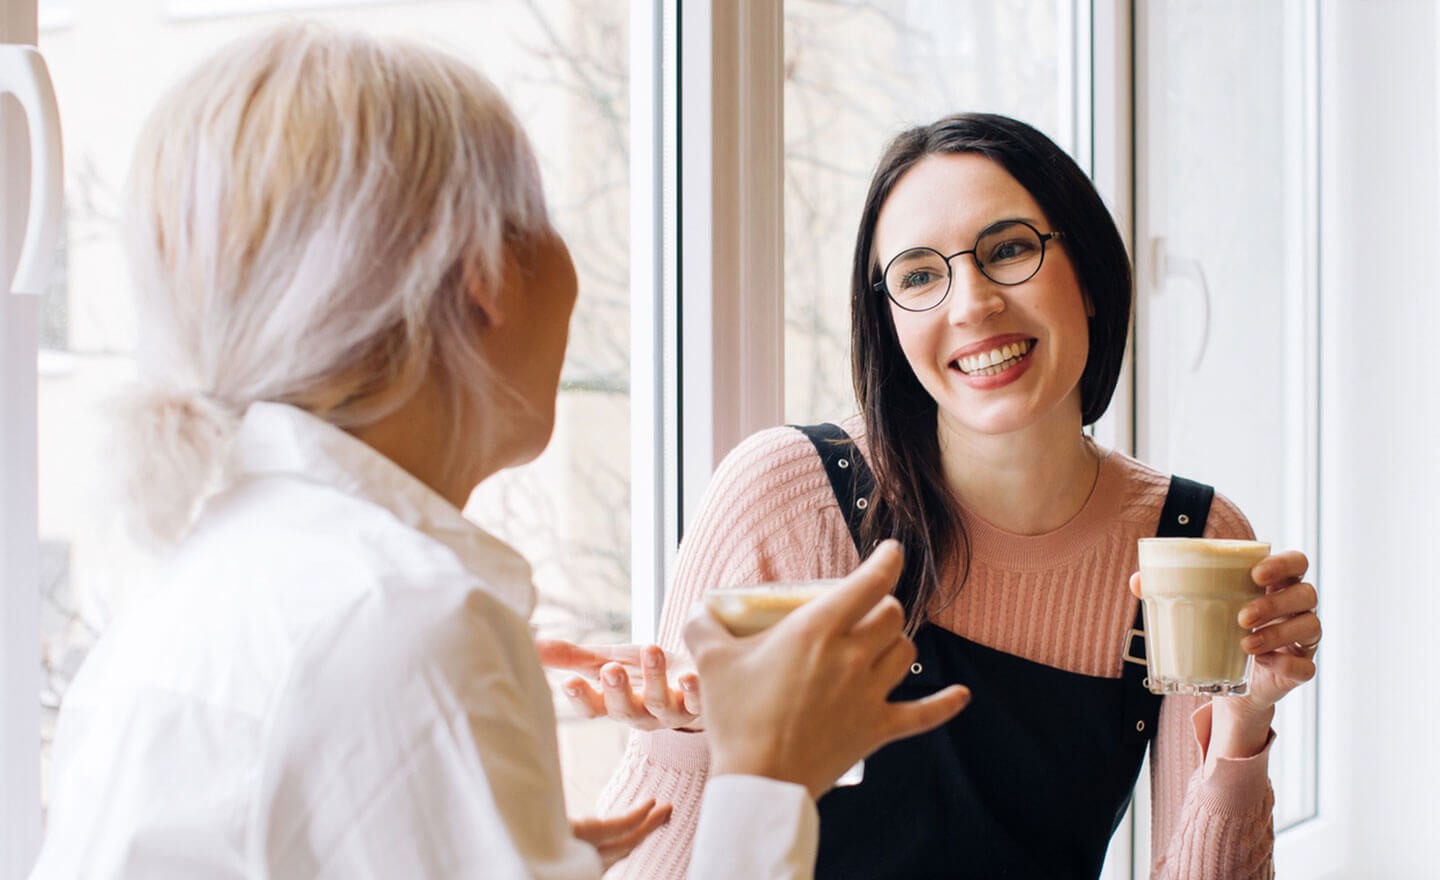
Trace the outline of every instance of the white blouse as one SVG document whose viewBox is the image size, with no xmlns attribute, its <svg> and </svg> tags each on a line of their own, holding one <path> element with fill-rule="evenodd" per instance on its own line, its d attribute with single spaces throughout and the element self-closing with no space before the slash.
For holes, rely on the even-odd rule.
<svg viewBox="0 0 1440 880">
<path fill-rule="evenodd" d="M 529 567 L 520 554 L 468 522 L 455 507 L 362 442 L 296 408 L 263 402 L 248 409 L 237 435 L 226 489 L 206 503 L 197 525 L 155 585 L 105 631 L 66 695 L 57 729 L 47 837 L 31 880 L 55 878 L 596 878 L 602 871 L 596 851 L 571 835 L 563 799 L 551 698 L 527 622 L 536 600 Z M 755 777 L 713 778 L 701 813 L 692 878 L 805 877 L 812 871 L 819 827 L 814 805 L 803 787 Z"/>
</svg>

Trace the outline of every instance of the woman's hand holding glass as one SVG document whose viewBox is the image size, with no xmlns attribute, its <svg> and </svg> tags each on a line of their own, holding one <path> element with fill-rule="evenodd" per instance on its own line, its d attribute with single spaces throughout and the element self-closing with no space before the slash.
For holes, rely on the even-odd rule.
<svg viewBox="0 0 1440 880">
<path fill-rule="evenodd" d="M 795 610 L 768 631 L 736 638 L 709 612 L 701 610 L 687 623 L 684 638 L 705 686 L 702 696 L 713 774 L 751 774 L 804 785 L 816 798 L 831 788 L 843 772 L 880 746 L 930 729 L 950 719 L 968 704 L 969 690 L 957 684 L 917 701 L 891 703 L 886 697 L 905 676 L 917 653 L 903 632 L 904 614 L 891 592 L 904 564 L 898 543 L 886 541 L 841 584 Z"/>
<path fill-rule="evenodd" d="M 1217 757 L 1245 757 L 1257 754 L 1265 748 L 1275 705 L 1290 692 L 1316 676 L 1317 668 L 1314 659 L 1323 632 L 1317 612 L 1318 594 L 1314 585 L 1304 581 L 1309 559 L 1298 550 L 1272 554 L 1256 564 L 1250 573 L 1254 581 L 1266 594 L 1249 602 L 1239 613 L 1238 624 L 1252 631 L 1240 644 L 1254 659 L 1246 694 L 1212 701 L 1211 733 L 1207 750 L 1207 763 Z M 1143 589 L 1138 572 L 1131 578 L 1131 589 L 1138 597 Z"/>
<path fill-rule="evenodd" d="M 562 681 L 561 688 L 580 717 L 591 718 L 606 716 L 640 730 L 679 729 L 694 731 L 702 729 L 699 677 L 687 659 L 668 654 L 656 645 L 582 646 L 559 640 L 536 640 L 541 663 L 546 667 L 582 673 Z M 668 676 L 676 670 L 674 682 Z"/>
<path fill-rule="evenodd" d="M 1239 623 L 1254 631 L 1242 641 L 1243 648 L 1256 658 L 1247 699 L 1257 710 L 1269 709 L 1290 692 L 1316 675 L 1315 657 L 1323 629 L 1317 614 L 1318 596 L 1315 586 L 1302 580 L 1308 569 L 1308 558 L 1297 550 L 1270 555 L 1251 570 L 1255 582 L 1266 590 L 1266 595 L 1251 602 L 1241 611 Z"/>
</svg>

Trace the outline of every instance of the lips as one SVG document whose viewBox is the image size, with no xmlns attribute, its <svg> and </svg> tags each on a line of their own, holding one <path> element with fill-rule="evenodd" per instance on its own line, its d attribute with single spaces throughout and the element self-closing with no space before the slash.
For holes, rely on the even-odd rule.
<svg viewBox="0 0 1440 880">
<path fill-rule="evenodd" d="M 1022 361 L 1032 350 L 1035 340 L 1031 338 L 1019 338 L 1009 341 L 1000 341 L 960 356 L 951 361 L 950 366 L 967 376 L 984 377 L 999 375 Z"/>
</svg>

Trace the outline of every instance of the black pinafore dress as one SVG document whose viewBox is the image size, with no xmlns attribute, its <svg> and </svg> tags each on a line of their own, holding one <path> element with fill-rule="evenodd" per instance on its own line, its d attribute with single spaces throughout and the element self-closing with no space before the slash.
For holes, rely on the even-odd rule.
<svg viewBox="0 0 1440 880">
<path fill-rule="evenodd" d="M 916 633 L 917 660 L 890 699 L 909 700 L 931 694 L 952 683 L 963 683 L 973 691 L 971 705 L 941 728 L 884 747 L 866 759 L 862 783 L 833 789 L 819 800 L 820 844 L 815 877 L 825 880 L 856 880 L 949 878 L 1062 880 L 1098 877 L 1111 836 L 1126 812 L 1146 749 L 1156 730 L 1162 698 L 1145 689 L 1143 623 L 1139 611 L 1125 642 L 1122 678 L 1114 679 L 1072 673 L 989 648 L 928 623 Z M 853 441 L 836 424 L 800 427 L 815 445 L 863 558 L 858 529 L 874 479 Z M 1214 489 L 1173 476 L 1157 532 L 1159 536 L 1201 536 Z"/>
</svg>

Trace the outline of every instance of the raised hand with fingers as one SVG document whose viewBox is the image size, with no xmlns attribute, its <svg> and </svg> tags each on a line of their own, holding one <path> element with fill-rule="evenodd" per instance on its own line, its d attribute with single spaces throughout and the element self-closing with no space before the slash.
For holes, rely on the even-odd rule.
<svg viewBox="0 0 1440 880">
<path fill-rule="evenodd" d="M 955 716 L 969 700 L 969 690 L 957 684 L 918 701 L 890 703 L 886 697 L 907 672 L 916 655 L 914 645 L 904 636 L 902 607 L 890 594 L 904 564 L 898 543 L 888 540 L 835 589 L 805 604 L 767 631 L 743 638 L 732 636 L 716 619 L 701 609 L 690 620 L 683 634 L 705 684 L 702 702 L 708 726 L 712 774 L 739 773 L 763 776 L 804 785 L 818 799 L 848 767 L 884 744 L 931 729 Z"/>
<path fill-rule="evenodd" d="M 699 678 L 688 661 L 669 655 L 656 645 L 583 646 L 560 640 L 537 640 L 536 645 L 542 665 L 553 669 L 568 670 L 581 674 L 564 679 L 560 686 L 578 715 L 587 718 L 606 716 L 640 730 L 673 729 L 702 730 Z"/>
<path fill-rule="evenodd" d="M 606 870 L 625 857 L 652 832 L 669 820 L 671 812 L 670 805 L 660 805 L 652 798 L 638 804 L 627 812 L 606 819 L 592 818 L 571 820 L 572 833 L 577 838 L 593 846 L 599 854 Z"/>
</svg>

